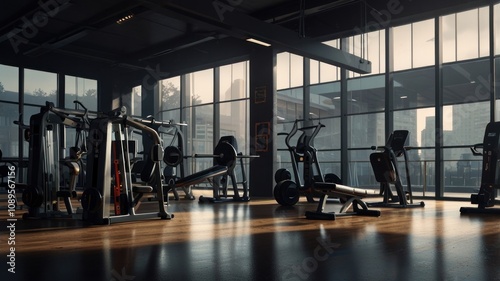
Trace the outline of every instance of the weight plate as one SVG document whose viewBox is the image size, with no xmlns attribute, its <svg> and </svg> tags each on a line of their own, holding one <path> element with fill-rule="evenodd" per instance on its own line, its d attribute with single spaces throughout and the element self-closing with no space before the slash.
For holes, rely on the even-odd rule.
<svg viewBox="0 0 500 281">
<path fill-rule="evenodd" d="M 102 206 L 102 196 L 99 191 L 95 188 L 86 188 L 83 193 L 82 195 L 81 202 L 83 209 L 88 211 L 91 212 L 97 212 Z"/>
<path fill-rule="evenodd" d="M 174 146 L 169 146 L 164 149 L 163 160 L 168 166 L 175 167 L 179 165 L 182 162 L 183 158 L 183 154 L 181 150 L 178 147 Z"/>
<path fill-rule="evenodd" d="M 23 190 L 22 197 L 22 199 L 23 203 L 32 208 L 36 208 L 42 205 L 43 201 L 43 195 L 37 188 L 30 186 Z"/>
<path fill-rule="evenodd" d="M 215 160 L 217 164 L 222 166 L 226 166 L 231 170 L 236 164 L 237 153 L 233 146 L 227 142 L 221 142 L 219 143 L 218 143 L 214 150 L 214 154 Z"/>
<path fill-rule="evenodd" d="M 342 182 L 340 178 L 335 174 L 331 173 L 329 173 L 324 176 L 325 182 L 330 183 L 342 184 Z"/>
<path fill-rule="evenodd" d="M 276 183 L 278 183 L 285 180 L 291 180 L 291 172 L 284 168 L 279 168 L 275 173 L 275 174 L 274 178 Z"/>
<path fill-rule="evenodd" d="M 279 202 L 281 205 L 286 206 L 290 206 L 294 205 L 298 202 L 300 197 L 300 193 L 296 183 L 290 180 L 286 180 L 281 182 L 277 185 L 278 191 L 278 198 L 279 196 L 281 202 Z"/>
</svg>

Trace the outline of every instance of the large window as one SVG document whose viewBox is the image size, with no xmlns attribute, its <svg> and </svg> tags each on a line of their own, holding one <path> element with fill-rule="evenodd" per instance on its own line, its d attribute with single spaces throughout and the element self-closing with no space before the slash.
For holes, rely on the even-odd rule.
<svg viewBox="0 0 500 281">
<path fill-rule="evenodd" d="M 330 72 L 333 76 L 325 82 L 321 79 L 329 72 L 323 72 L 322 63 L 310 59 L 310 84 L 303 87 L 292 87 L 290 81 L 291 65 L 289 55 L 284 53 L 279 66 L 284 68 L 282 83 L 278 85 L 278 121 L 291 122 L 293 118 L 309 118 L 328 124 L 319 136 L 316 143 L 322 161 L 334 163 L 329 170 L 335 170 L 336 164 L 347 169 L 348 178 L 345 182 L 353 185 L 368 186 L 374 184 L 372 172 L 369 163 L 370 146 L 386 144 L 385 125 L 388 120 L 393 129 L 404 129 L 410 132 L 410 145 L 414 148 L 409 152 L 410 170 L 416 195 L 432 196 L 438 191 L 452 197 L 468 197 L 473 190 L 477 190 L 481 159 L 472 157 L 468 147 L 482 141 L 485 127 L 490 120 L 491 97 L 490 88 L 489 28 L 490 14 L 489 7 L 482 7 L 440 17 L 442 66 L 436 69 L 436 23 L 434 18 L 390 28 L 392 46 L 385 46 L 385 30 L 375 31 L 345 38 L 347 51 L 372 61 L 372 73 L 360 75 L 349 71 L 346 84 L 340 83 L 340 68 Z M 386 52 L 393 56 L 393 73 L 385 74 L 385 58 Z M 500 54 L 500 32 L 495 28 L 495 54 Z M 500 4 L 494 6 L 494 27 L 500 22 Z M 341 134 L 347 134 L 347 147 L 337 147 Z M 333 160 L 345 148 L 348 153 L 348 164 L 345 159 Z M 436 147 L 443 152 L 442 163 L 435 163 Z M 500 80 L 500 64 L 496 58 L 496 85 Z M 437 104 L 436 91 L 442 86 L 441 104 Z M 443 181 L 435 176 L 439 168 L 444 179 L 444 186 L 436 187 Z M 498 121 L 500 114 L 500 103 L 497 99 L 495 116 Z M 436 124 L 436 112 L 442 112 L 442 124 Z M 309 99 L 308 108 L 303 108 L 303 94 Z M 329 42 L 333 46 L 339 48 L 340 38 Z M 393 82 L 391 91 L 386 90 L 386 81 Z M 340 133 L 340 125 L 345 123 L 347 127 Z M 436 135 L 444 142 L 437 143 Z M 443 75 L 436 75 L 439 69 Z M 340 85 L 348 85 L 345 90 Z"/>
<path fill-rule="evenodd" d="M 355 55 L 370 61 L 371 63 L 371 73 L 361 75 L 361 74 L 350 71 L 348 77 L 357 77 L 367 75 L 379 74 L 385 72 L 385 30 L 379 30 L 371 32 L 350 37 L 347 38 L 347 52 Z"/>
<path fill-rule="evenodd" d="M 239 152 L 248 153 L 249 143 L 248 139 L 249 131 L 249 126 L 243 125 L 249 123 L 248 102 L 249 98 L 248 69 L 248 61 L 215 67 L 161 80 L 158 87 L 159 103 L 156 107 L 156 118 L 184 123 L 188 126 L 181 126 L 185 141 L 184 153 L 188 155 L 199 154 L 212 154 L 215 145 L 218 140 L 214 138 L 230 135 L 236 137 Z M 186 168 L 187 174 L 211 167 L 213 163 L 213 158 L 188 158 Z M 164 145 L 170 145 L 172 138 L 165 134 Z M 218 88 L 218 92 L 213 91 Z"/>
<path fill-rule="evenodd" d="M 395 71 L 420 67 L 434 64 L 434 20 L 432 19 L 396 27 L 393 28 L 394 68 Z"/>
<path fill-rule="evenodd" d="M 88 110 L 97 111 L 97 102 L 98 98 L 97 91 L 97 81 L 95 80 L 87 79 L 79 77 L 70 76 L 66 76 L 65 79 L 65 108 L 75 108 L 74 101 L 78 101 L 82 103 Z"/>
<path fill-rule="evenodd" d="M 277 89 L 282 89 L 303 86 L 303 57 L 293 54 L 286 52 L 277 54 Z"/>
<path fill-rule="evenodd" d="M 18 142 L 18 126 L 12 122 L 19 120 L 19 112 L 18 105 L 19 95 L 18 90 L 19 84 L 18 74 L 19 70 L 15 67 L 0 65 L 0 126 L 1 130 L 0 139 L 0 147 L 3 157 L 13 157 L 18 156 L 19 143 Z"/>
<path fill-rule="evenodd" d="M 180 76 L 170 78 L 160 81 L 159 86 L 160 101 L 159 114 L 157 114 L 157 118 L 159 118 L 162 120 L 173 120 L 177 122 L 182 121 L 180 116 L 181 100 L 181 82 Z"/>
<path fill-rule="evenodd" d="M 348 116 L 347 120 L 348 122 L 348 148 L 369 148 L 374 145 L 385 144 L 386 137 L 385 136 L 385 125 L 384 121 L 385 119 L 383 113 L 375 113 L 371 114 L 365 114 Z"/>
<path fill-rule="evenodd" d="M 187 152 L 192 154 L 199 153 L 208 154 L 213 153 L 214 143 L 214 107 L 213 103 L 214 99 L 214 75 L 213 68 L 192 73 L 186 75 L 186 85 L 185 94 L 187 98 L 186 103 L 186 119 L 188 126 L 186 137 L 187 143 Z M 213 165 L 213 159 L 195 159 L 195 164 L 194 171 L 205 169 Z"/>
<path fill-rule="evenodd" d="M 348 96 L 347 101 L 347 110 L 349 114 L 353 114 L 367 112 L 383 111 L 385 107 L 385 81 L 383 75 L 379 75 L 375 76 L 372 76 L 348 80 L 347 87 Z"/>
<path fill-rule="evenodd" d="M 130 114 L 134 116 L 141 117 L 142 115 L 142 88 L 141 86 L 137 86 L 133 88 L 132 87 L 131 100 L 131 112 Z"/>
<path fill-rule="evenodd" d="M 449 62 L 476 58 L 489 55 L 489 16 L 488 7 L 484 7 L 442 17 L 443 53 L 443 62 Z"/>
<path fill-rule="evenodd" d="M 341 113 L 340 108 L 340 82 L 335 82 L 333 83 L 328 83 L 316 85 L 311 86 L 309 90 L 310 92 L 309 98 L 310 102 L 310 113 L 313 118 L 323 118 L 335 116 L 340 116 Z"/>
<path fill-rule="evenodd" d="M 97 111 L 97 103 L 98 99 L 97 86 L 97 81 L 94 80 L 71 76 L 65 76 L 65 108 L 84 110 L 74 102 L 77 101 L 83 104 L 89 111 Z M 75 128 L 66 128 L 65 133 L 66 149 L 77 145 L 81 146 L 86 141 L 83 134 L 78 135 Z M 65 156 L 69 156 L 69 149 L 67 149 Z"/>
<path fill-rule="evenodd" d="M 220 91 L 219 95 L 220 103 L 219 107 L 220 117 L 220 136 L 231 135 L 236 137 L 238 144 L 238 150 L 244 153 L 247 146 L 247 140 L 249 129 L 247 124 L 249 123 L 248 104 L 248 62 L 242 62 L 220 67 L 220 76 L 219 87 Z"/>
<path fill-rule="evenodd" d="M 304 119 L 303 106 L 303 92 L 302 88 L 296 88 L 278 91 L 277 104 L 277 118 L 279 122 L 288 122 L 293 121 L 296 119 Z"/>
</svg>

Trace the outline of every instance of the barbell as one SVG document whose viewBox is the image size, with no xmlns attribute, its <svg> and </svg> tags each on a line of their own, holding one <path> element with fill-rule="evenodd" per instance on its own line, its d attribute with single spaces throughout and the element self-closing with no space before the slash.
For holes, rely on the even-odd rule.
<svg viewBox="0 0 500 281">
<path fill-rule="evenodd" d="M 196 154 L 192 157 L 199 158 L 214 158 L 217 165 L 226 166 L 230 168 L 234 167 L 236 160 L 238 156 L 235 149 L 230 143 L 226 142 L 219 142 L 215 148 L 213 154 Z M 183 158 L 187 158 L 187 156 L 183 156 L 182 151 L 178 147 L 174 146 L 169 146 L 164 149 L 163 161 L 169 166 L 174 167 L 178 165 L 182 162 Z"/>
</svg>

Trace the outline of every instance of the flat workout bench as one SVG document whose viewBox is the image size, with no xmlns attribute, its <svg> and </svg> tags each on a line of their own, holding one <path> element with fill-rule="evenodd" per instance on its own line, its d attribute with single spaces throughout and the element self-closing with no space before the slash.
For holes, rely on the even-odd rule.
<svg viewBox="0 0 500 281">
<path fill-rule="evenodd" d="M 214 158 L 216 162 L 216 165 L 207 169 L 197 172 L 183 178 L 178 179 L 173 185 L 173 187 L 180 187 L 192 185 L 202 182 L 210 178 L 226 174 L 229 171 L 235 167 L 236 163 L 237 153 L 233 146 L 227 142 L 221 142 L 214 148 L 214 154 L 209 156 Z"/>
<path fill-rule="evenodd" d="M 335 220 L 336 216 L 358 215 L 369 216 L 380 216 L 380 210 L 369 210 L 367 204 L 361 199 L 365 197 L 377 197 L 381 195 L 378 190 L 355 188 L 343 185 L 333 183 L 315 182 L 313 187 L 315 191 L 323 193 L 321 197 L 316 211 L 306 211 L 306 218 L 311 219 L 324 219 Z M 341 208 L 339 214 L 332 212 L 328 213 L 324 212 L 327 199 L 329 195 L 333 195 L 333 196 L 347 199 Z M 354 211 L 350 212 L 346 212 L 352 205 Z"/>
</svg>

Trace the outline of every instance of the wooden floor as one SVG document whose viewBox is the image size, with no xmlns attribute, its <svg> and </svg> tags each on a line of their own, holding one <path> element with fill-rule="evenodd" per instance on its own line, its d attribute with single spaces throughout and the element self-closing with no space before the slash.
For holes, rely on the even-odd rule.
<svg viewBox="0 0 500 281">
<path fill-rule="evenodd" d="M 347 280 L 500 280 L 500 215 L 460 215 L 459 206 L 468 206 L 468 202 L 447 202 L 427 200 L 425 208 L 411 209 L 393 209 L 383 208 L 381 217 L 341 217 L 334 221 L 317 221 L 304 219 L 305 210 L 314 210 L 316 206 L 301 200 L 296 206 L 288 208 L 280 207 L 273 199 L 253 199 L 249 203 L 200 204 L 196 201 L 172 201 L 168 211 L 176 214 L 172 220 L 149 219 L 144 221 L 119 223 L 106 226 L 83 226 L 79 220 L 17 220 L 15 232 L 15 274 L 8 273 L 7 254 L 7 211 L 2 210 L 1 269 L 0 280 L 107 280 Z M 327 204 L 330 210 L 339 210 L 339 204 Z M 17 217 L 23 212 L 18 210 Z"/>
</svg>

